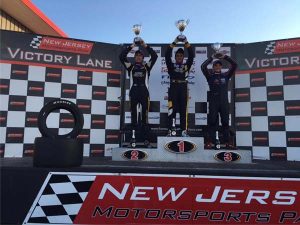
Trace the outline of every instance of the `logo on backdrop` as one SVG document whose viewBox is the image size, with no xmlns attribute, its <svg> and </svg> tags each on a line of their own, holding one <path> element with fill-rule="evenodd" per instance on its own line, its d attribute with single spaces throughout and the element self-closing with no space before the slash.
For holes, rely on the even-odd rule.
<svg viewBox="0 0 300 225">
<path fill-rule="evenodd" d="M 300 38 L 294 38 L 296 39 L 279 40 L 275 41 L 260 42 L 248 44 L 238 44 L 236 50 L 236 59 L 239 66 L 239 71 L 248 70 L 257 70 L 268 71 L 268 69 L 275 68 L 300 67 Z"/>
<path fill-rule="evenodd" d="M 88 41 L 63 38 L 52 37 L 40 35 L 15 32 L 9 32 L 1 31 L 1 45 L 2 51 L 0 55 L 0 60 L 6 63 L 18 61 L 26 65 L 33 63 L 44 64 L 40 66 L 51 65 L 55 65 L 55 67 L 59 67 L 59 66 L 87 68 L 94 71 L 107 72 L 114 74 L 120 74 L 120 64 L 116 57 L 115 51 L 117 47 L 113 46 L 108 47 L 107 44 Z"/>
<path fill-rule="evenodd" d="M 31 47 L 35 49 L 41 49 L 58 51 L 85 54 L 90 54 L 94 44 L 90 42 L 81 41 L 77 41 L 68 39 L 55 38 L 51 37 L 35 36 L 32 40 L 30 44 Z"/>
<path fill-rule="evenodd" d="M 286 53 L 299 52 L 300 52 L 300 39 L 294 39 L 292 40 L 274 41 L 269 42 L 269 44 L 267 44 L 267 46 L 265 50 L 265 54 L 269 55 Z"/>
</svg>

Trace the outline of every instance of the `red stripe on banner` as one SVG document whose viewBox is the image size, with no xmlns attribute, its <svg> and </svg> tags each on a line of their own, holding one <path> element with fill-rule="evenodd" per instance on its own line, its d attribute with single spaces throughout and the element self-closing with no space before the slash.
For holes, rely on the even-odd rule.
<svg viewBox="0 0 300 225">
<path fill-rule="evenodd" d="M 27 71 L 19 70 L 13 70 L 12 73 L 20 75 L 26 75 L 27 73 Z"/>
<path fill-rule="evenodd" d="M 21 106 L 25 105 L 25 102 L 12 101 L 11 103 L 10 101 L 10 105 L 17 106 Z"/>
<path fill-rule="evenodd" d="M 107 109 L 110 110 L 118 110 L 120 108 L 117 106 L 108 106 Z"/>
<path fill-rule="evenodd" d="M 74 119 L 61 119 L 61 122 L 64 123 L 73 123 L 74 121 Z"/>
<path fill-rule="evenodd" d="M 281 95 L 284 93 L 281 91 L 272 91 L 274 92 L 269 92 L 268 95 L 271 96 L 276 96 Z"/>
<path fill-rule="evenodd" d="M 95 149 L 91 150 L 91 153 L 95 154 L 99 153 L 103 153 L 105 151 L 102 149 Z"/>
<path fill-rule="evenodd" d="M 62 74 L 52 73 L 47 73 L 47 76 L 50 77 L 60 77 L 61 75 Z"/>
<path fill-rule="evenodd" d="M 294 137 L 292 138 L 288 138 L 288 141 L 291 142 L 299 142 L 300 141 L 300 137 Z"/>
<path fill-rule="evenodd" d="M 37 122 L 38 118 L 27 118 L 27 122 Z"/>
<path fill-rule="evenodd" d="M 104 120 L 92 120 L 92 124 L 104 124 Z"/>
<path fill-rule="evenodd" d="M 118 83 L 120 82 L 120 79 L 108 79 L 109 82 Z"/>
<path fill-rule="evenodd" d="M 249 93 L 240 93 L 235 95 L 237 96 L 235 97 L 245 97 L 249 96 Z"/>
<path fill-rule="evenodd" d="M 22 61 L 4 60 L 0 60 L 0 63 L 13 64 L 20 65 L 24 65 L 41 66 L 53 68 L 59 68 L 70 69 L 79 70 L 96 72 L 100 72 L 114 74 L 120 75 L 121 73 L 121 71 L 117 70 L 113 70 L 97 69 L 82 67 L 70 66 L 51 64 L 47 64 L 30 62 Z"/>
<path fill-rule="evenodd" d="M 76 93 L 76 90 L 72 89 L 63 89 L 63 93 Z"/>
<path fill-rule="evenodd" d="M 282 156 L 280 157 L 286 156 L 286 153 L 271 153 L 271 156 Z"/>
<path fill-rule="evenodd" d="M 77 138 L 81 138 L 84 139 L 85 138 L 89 138 L 89 135 L 87 134 L 81 134 L 77 136 Z"/>
<path fill-rule="evenodd" d="M 245 71 L 240 70 L 235 72 L 236 75 L 250 74 L 255 73 L 265 72 L 280 71 L 297 70 L 299 70 L 300 68 L 300 66 L 295 66 L 297 67 L 286 67 L 270 68 L 263 69 L 249 70 L 243 70 Z"/>
<path fill-rule="evenodd" d="M 80 104 L 77 106 L 81 109 L 88 109 L 92 107 L 90 105 L 86 105 Z"/>
<path fill-rule="evenodd" d="M 101 96 L 105 95 L 105 92 L 101 91 L 94 91 L 93 94 L 96 95 L 100 95 Z"/>
<path fill-rule="evenodd" d="M 300 110 L 300 106 L 287 106 L 286 109 L 289 110 Z"/>
<path fill-rule="evenodd" d="M 238 121 L 237 126 L 250 126 L 250 122 L 239 122 Z"/>
<path fill-rule="evenodd" d="M 83 76 L 79 76 L 79 78 L 78 76 L 79 80 L 91 80 L 92 78 L 93 77 Z"/>
<path fill-rule="evenodd" d="M 9 133 L 7 136 L 10 138 L 22 138 L 23 137 L 23 133 Z"/>
<path fill-rule="evenodd" d="M 265 111 L 266 109 L 266 107 L 253 107 L 253 109 L 251 110 L 256 111 Z"/>
<path fill-rule="evenodd" d="M 252 77 L 251 82 L 257 82 L 264 81 L 266 79 L 264 78 L 253 78 Z"/>
<path fill-rule="evenodd" d="M 284 124 L 284 122 L 270 122 L 270 126 L 283 126 Z"/>
<path fill-rule="evenodd" d="M 107 138 L 116 139 L 120 136 L 117 135 L 106 135 Z"/>
<path fill-rule="evenodd" d="M 0 85 L 0 89 L 7 89 L 8 87 L 8 85 Z"/>
<path fill-rule="evenodd" d="M 283 77 L 285 78 L 283 79 L 288 80 L 292 80 L 297 79 L 300 77 L 297 75 L 288 75 Z"/>
<path fill-rule="evenodd" d="M 43 87 L 29 87 L 29 90 L 32 91 L 43 91 Z"/>
<path fill-rule="evenodd" d="M 256 141 L 266 141 L 269 139 L 266 137 L 254 137 L 253 140 Z"/>
</svg>

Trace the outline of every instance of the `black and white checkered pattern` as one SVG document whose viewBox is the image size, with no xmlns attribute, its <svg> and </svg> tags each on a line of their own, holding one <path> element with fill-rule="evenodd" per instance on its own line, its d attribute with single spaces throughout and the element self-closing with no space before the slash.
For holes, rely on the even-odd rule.
<svg viewBox="0 0 300 225">
<path fill-rule="evenodd" d="M 41 36 L 36 35 L 38 36 L 34 37 L 30 44 L 31 47 L 35 49 L 38 49 L 41 43 L 43 37 Z"/>
<path fill-rule="evenodd" d="M 34 204 L 31 210 L 32 213 L 25 219 L 27 219 L 26 223 L 41 224 L 41 223 L 60 224 L 73 224 L 74 220 L 80 209 L 88 193 L 90 188 L 94 181 L 96 176 L 89 175 L 83 176 L 70 175 L 58 174 L 53 174 L 50 178 L 43 191 Z"/>
<path fill-rule="evenodd" d="M 7 64 L 1 63 L 0 92 L 0 100 L 1 104 L 0 109 L 0 149 L 1 157 L 21 157 L 32 156 L 34 149 L 34 139 L 41 136 L 37 126 L 37 116 L 40 110 L 46 103 L 55 98 L 61 98 L 69 100 L 75 103 L 82 110 L 84 117 L 84 125 L 83 130 L 78 137 L 84 142 L 84 156 L 111 156 L 111 148 L 119 146 L 120 105 L 119 98 L 121 94 L 120 85 L 120 75 L 91 71 L 81 71 L 69 69 L 54 68 L 39 66 Z M 47 119 L 48 128 L 55 130 L 61 134 L 69 133 L 73 126 L 73 118 L 71 114 L 64 110 L 58 112 L 54 112 L 49 115 Z"/>
<path fill-rule="evenodd" d="M 300 124 L 300 70 L 290 70 L 288 71 L 276 71 L 248 74 L 242 74 L 236 75 L 235 81 L 236 89 L 235 97 L 236 101 L 236 111 L 237 145 L 241 148 L 253 150 L 253 157 L 257 159 L 286 160 L 300 160 L 300 134 L 299 130 Z"/>
<path fill-rule="evenodd" d="M 270 55 L 272 55 L 273 54 L 275 49 L 276 43 L 275 41 L 271 41 L 267 46 L 265 50 L 265 54 Z"/>
</svg>

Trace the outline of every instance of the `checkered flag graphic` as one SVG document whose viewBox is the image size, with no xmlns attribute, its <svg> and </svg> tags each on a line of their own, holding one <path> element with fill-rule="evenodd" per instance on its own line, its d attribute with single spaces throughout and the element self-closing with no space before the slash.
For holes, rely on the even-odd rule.
<svg viewBox="0 0 300 225">
<path fill-rule="evenodd" d="M 38 200 L 32 211 L 32 213 L 27 222 L 28 223 L 35 223 L 39 224 L 43 223 L 66 224 L 73 224 L 74 220 L 80 209 L 87 195 L 90 188 L 94 181 L 96 176 L 86 175 L 88 176 L 64 175 L 55 174 L 51 176 L 49 181 Z"/>
<path fill-rule="evenodd" d="M 275 49 L 276 43 L 277 42 L 273 41 L 271 42 L 267 45 L 267 46 L 265 50 L 265 54 L 270 55 L 272 55 L 273 54 Z"/>
<path fill-rule="evenodd" d="M 33 48 L 38 49 L 41 43 L 41 41 L 43 37 L 41 36 L 36 36 L 36 38 L 35 36 L 31 42 L 30 46 Z"/>
</svg>

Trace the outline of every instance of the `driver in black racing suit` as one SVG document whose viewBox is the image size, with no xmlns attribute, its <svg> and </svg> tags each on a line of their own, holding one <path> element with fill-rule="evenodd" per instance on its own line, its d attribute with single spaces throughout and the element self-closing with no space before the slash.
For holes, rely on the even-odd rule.
<svg viewBox="0 0 300 225">
<path fill-rule="evenodd" d="M 183 40 L 185 49 L 186 47 L 188 52 L 188 57 L 187 61 L 183 64 L 184 56 L 184 48 L 179 48 L 175 53 L 175 63 L 173 63 L 171 57 L 173 49 L 179 41 L 177 37 L 172 44 L 168 46 L 165 55 L 166 64 L 168 69 L 168 73 L 170 77 L 170 86 L 168 92 L 168 136 L 171 136 L 171 131 L 173 123 L 176 118 L 176 113 L 180 113 L 180 120 L 181 136 L 185 137 L 188 136 L 187 131 L 187 118 L 188 92 L 188 80 L 187 80 L 191 67 L 193 63 L 194 55 L 192 47 L 189 43 L 186 38 Z"/>
<path fill-rule="evenodd" d="M 141 106 L 141 124 L 144 132 L 148 123 L 148 113 L 150 104 L 148 87 L 149 81 L 150 72 L 158 57 L 155 51 L 141 39 L 141 46 L 145 48 L 150 54 L 151 59 L 147 62 L 144 62 L 144 55 L 141 50 L 137 50 L 134 55 L 134 63 L 130 63 L 127 58 L 127 54 L 135 47 L 134 43 L 122 51 L 119 57 L 121 62 L 124 66 L 128 72 L 128 75 L 130 79 L 130 88 L 129 95 L 130 99 L 131 121 L 132 129 L 136 130 L 138 123 L 138 115 L 139 103 Z"/>
<path fill-rule="evenodd" d="M 237 67 L 237 63 L 233 59 L 228 56 L 218 52 L 218 60 L 213 62 L 213 67 L 212 71 L 208 70 L 207 66 L 213 61 L 213 57 L 217 58 L 216 54 L 208 58 L 201 66 L 202 72 L 206 78 L 210 89 L 208 99 L 209 104 L 208 125 L 208 129 L 209 139 L 204 148 L 211 149 L 212 147 L 212 141 L 215 146 L 216 144 L 216 132 L 218 124 L 218 118 L 220 113 L 223 135 L 223 139 L 225 143 L 227 149 L 236 149 L 233 145 L 229 143 L 229 113 L 228 90 L 228 84 L 230 79 L 234 73 Z M 224 59 L 226 61 L 230 63 L 230 69 L 226 72 L 222 72 L 222 61 L 219 59 Z"/>
</svg>

